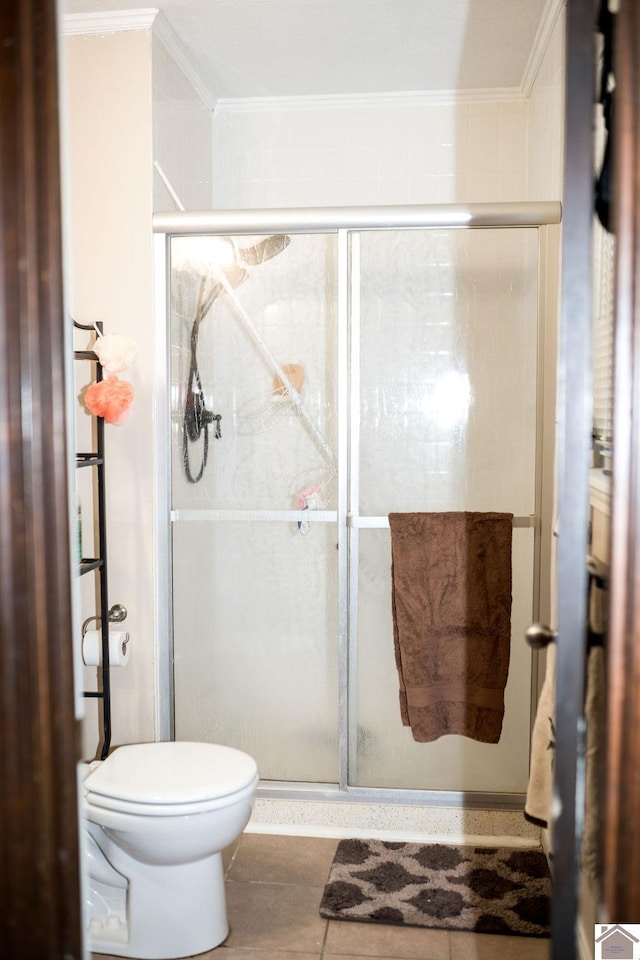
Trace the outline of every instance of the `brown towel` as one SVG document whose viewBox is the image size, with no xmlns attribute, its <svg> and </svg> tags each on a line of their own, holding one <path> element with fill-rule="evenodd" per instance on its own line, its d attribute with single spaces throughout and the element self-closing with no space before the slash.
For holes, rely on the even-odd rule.
<svg viewBox="0 0 640 960">
<path fill-rule="evenodd" d="M 482 742 L 497 743 L 500 739 L 504 709 L 504 690 L 508 674 L 511 628 L 511 549 L 513 518 L 511 514 L 447 512 L 389 514 L 392 544 L 392 596 L 395 652 L 400 684 L 400 706 L 402 722 L 411 727 L 414 740 L 422 742 L 433 741 L 446 734 L 463 735 Z"/>
</svg>

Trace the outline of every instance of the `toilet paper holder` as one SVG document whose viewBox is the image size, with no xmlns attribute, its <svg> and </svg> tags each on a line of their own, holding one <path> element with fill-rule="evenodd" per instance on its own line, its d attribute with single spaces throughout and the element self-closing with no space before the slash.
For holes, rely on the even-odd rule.
<svg viewBox="0 0 640 960">
<path fill-rule="evenodd" d="M 127 609 L 121 604 L 114 604 L 109 610 L 107 616 L 108 622 L 113 623 L 119 623 L 124 621 L 128 614 Z M 81 632 L 82 640 L 85 637 L 89 624 L 95 621 L 100 622 L 102 617 L 94 615 L 86 619 L 83 623 Z M 127 632 L 126 637 L 125 644 L 129 642 L 129 635 Z"/>
</svg>

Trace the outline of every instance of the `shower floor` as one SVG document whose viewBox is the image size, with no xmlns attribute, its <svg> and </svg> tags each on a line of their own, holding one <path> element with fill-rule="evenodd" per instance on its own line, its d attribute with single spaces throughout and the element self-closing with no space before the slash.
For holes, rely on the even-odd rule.
<svg viewBox="0 0 640 960">
<path fill-rule="evenodd" d="M 416 928 L 403 928 L 391 925 L 328 921 L 319 916 L 319 904 L 338 841 L 334 839 L 246 834 L 224 852 L 227 901 L 231 931 L 224 945 L 193 960 L 343 960 L 366 957 L 382 960 L 491 960 L 498 956 L 503 960 L 541 960 L 548 957 L 549 941 L 534 938 L 482 935 Z M 94 954 L 95 960 L 105 956 Z"/>
</svg>

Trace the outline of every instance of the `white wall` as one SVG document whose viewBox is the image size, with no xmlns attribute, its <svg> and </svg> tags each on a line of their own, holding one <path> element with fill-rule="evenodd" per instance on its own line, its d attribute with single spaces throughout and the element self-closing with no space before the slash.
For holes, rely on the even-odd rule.
<svg viewBox="0 0 640 960">
<path fill-rule="evenodd" d="M 160 157 L 168 174 L 173 176 L 186 204 L 201 205 L 210 197 L 211 115 L 161 43 L 153 38 L 150 28 L 97 35 L 68 36 L 64 46 L 68 143 L 70 280 L 70 312 L 81 323 L 103 322 L 105 332 L 125 334 L 137 340 L 140 350 L 134 363 L 122 376 L 135 386 L 135 402 L 126 423 L 106 427 L 106 467 L 109 603 L 124 603 L 130 614 L 125 624 L 131 635 L 131 657 L 126 669 L 112 671 L 112 744 L 153 740 L 155 735 L 154 650 L 155 558 L 153 500 L 154 461 L 153 436 L 154 353 L 152 227 L 154 196 L 154 157 Z M 92 500 L 89 472 L 83 469 L 77 476 L 83 505 L 85 555 L 90 555 Z M 84 756 L 93 756 L 99 742 L 96 701 L 86 701 Z M 81 580 L 81 618 L 97 613 L 93 573 Z M 79 447 L 89 449 L 90 420 L 79 401 L 75 409 Z M 76 363 L 76 395 L 93 376 L 90 365 Z M 95 689 L 96 669 L 84 668 L 84 689 Z M 93 339 L 76 333 L 75 348 L 86 348 Z M 168 202 L 160 193 L 156 177 L 156 204 L 165 210 Z M 176 144 L 190 143 L 178 163 Z"/>
<path fill-rule="evenodd" d="M 214 205 L 218 208 L 459 202 L 527 199 L 527 100 L 437 101 L 427 97 L 382 97 L 314 98 L 296 100 L 219 101 L 214 113 Z"/>
<path fill-rule="evenodd" d="M 153 107 L 153 156 L 186 210 L 208 209 L 212 202 L 212 111 L 161 37 L 154 33 L 152 43 Z M 154 212 L 176 209 L 176 202 L 157 169 L 154 172 Z"/>
</svg>

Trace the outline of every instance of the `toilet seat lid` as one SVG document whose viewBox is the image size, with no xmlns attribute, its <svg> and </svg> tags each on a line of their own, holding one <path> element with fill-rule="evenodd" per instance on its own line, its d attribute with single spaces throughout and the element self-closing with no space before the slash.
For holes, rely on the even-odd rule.
<svg viewBox="0 0 640 960">
<path fill-rule="evenodd" d="M 144 804 L 187 804 L 227 796 L 240 790 L 256 779 L 257 767 L 252 757 L 236 749 L 215 744 L 188 742 L 160 742 L 121 746 L 86 777 L 84 787 L 92 794 Z"/>
</svg>

